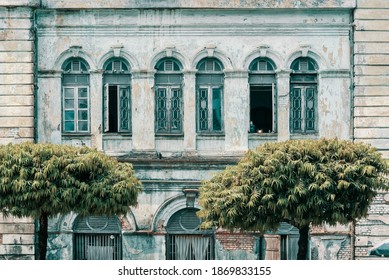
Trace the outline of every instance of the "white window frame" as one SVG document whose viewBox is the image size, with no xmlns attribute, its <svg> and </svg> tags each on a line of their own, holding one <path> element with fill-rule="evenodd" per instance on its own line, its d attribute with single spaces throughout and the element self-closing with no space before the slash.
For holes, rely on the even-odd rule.
<svg viewBox="0 0 389 280">
<path fill-rule="evenodd" d="M 85 86 L 82 85 L 78 86 L 63 86 L 62 95 L 62 129 L 63 133 L 89 133 L 90 131 L 90 101 L 89 86 Z M 74 91 L 74 106 L 72 110 L 65 108 L 65 100 L 69 98 L 65 98 L 65 93 L 66 89 L 73 89 Z M 74 130 L 66 130 L 65 122 L 66 124 L 67 120 L 65 119 L 65 115 L 66 111 L 74 111 Z M 78 107 L 79 95 L 79 89 L 80 89 L 83 88 L 87 90 L 87 98 L 86 96 L 87 104 L 87 108 L 80 108 Z M 87 120 L 80 120 L 82 121 L 86 121 L 87 123 L 87 130 L 80 130 L 79 127 L 79 121 L 80 121 L 78 117 L 79 111 L 87 111 L 88 115 L 88 116 Z"/>
</svg>

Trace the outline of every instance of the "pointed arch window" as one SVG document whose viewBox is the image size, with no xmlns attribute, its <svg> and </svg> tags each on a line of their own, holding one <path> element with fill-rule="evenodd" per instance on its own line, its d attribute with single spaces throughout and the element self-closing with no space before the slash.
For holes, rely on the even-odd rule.
<svg viewBox="0 0 389 280">
<path fill-rule="evenodd" d="M 224 113 L 223 102 L 223 93 L 224 75 L 223 70 L 224 68 L 221 62 L 215 58 L 204 58 L 197 64 L 196 85 L 197 113 L 197 131 L 201 133 L 222 133 L 224 128 L 223 117 Z"/>
<path fill-rule="evenodd" d="M 104 120 L 104 133 L 131 133 L 131 78 L 130 67 L 127 61 L 121 58 L 112 58 L 106 62 L 103 68 L 104 70 L 103 78 L 104 88 L 103 96 L 104 104 L 104 112 L 103 116 Z"/>
<path fill-rule="evenodd" d="M 317 75 L 318 67 L 316 62 L 312 59 L 308 57 L 301 58 L 297 58 L 291 65 L 292 74 L 290 80 L 290 127 L 291 133 L 316 133 L 318 129 L 318 107 L 317 84 Z"/>
<path fill-rule="evenodd" d="M 180 62 L 173 58 L 166 58 L 161 60 L 156 64 L 155 85 L 155 119 L 156 129 L 155 127 L 156 134 L 181 134 L 183 131 L 183 105 L 182 82 L 183 77 L 182 72 L 182 66 Z"/>
<path fill-rule="evenodd" d="M 250 64 L 249 69 L 250 100 L 250 133 L 256 132 L 267 133 L 276 131 L 276 79 L 275 70 L 276 68 L 274 62 L 266 58 L 257 58 Z"/>
<path fill-rule="evenodd" d="M 62 131 L 66 133 L 88 133 L 90 130 L 90 109 L 89 86 L 89 66 L 83 59 L 77 58 L 71 58 L 64 62 L 62 66 L 63 75 L 62 78 Z"/>
</svg>

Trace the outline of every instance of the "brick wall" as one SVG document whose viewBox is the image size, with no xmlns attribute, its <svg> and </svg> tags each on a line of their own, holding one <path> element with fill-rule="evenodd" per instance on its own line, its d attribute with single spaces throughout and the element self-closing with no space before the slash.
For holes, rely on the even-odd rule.
<svg viewBox="0 0 389 280">
<path fill-rule="evenodd" d="M 256 238 L 252 234 L 240 233 L 231 233 L 227 232 L 229 233 L 218 233 L 216 234 L 216 238 L 220 243 L 223 246 L 224 250 L 242 250 L 253 251 L 255 243 Z"/>
</svg>

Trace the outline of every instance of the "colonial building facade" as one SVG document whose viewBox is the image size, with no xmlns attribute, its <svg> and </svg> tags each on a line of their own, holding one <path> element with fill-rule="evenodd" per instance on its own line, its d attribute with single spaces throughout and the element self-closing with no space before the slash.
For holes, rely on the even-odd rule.
<svg viewBox="0 0 389 280">
<path fill-rule="evenodd" d="M 363 20 L 371 8 L 381 8 L 380 1 L 360 1 L 360 11 L 355 0 L 329 1 L 185 1 L 96 1 L 86 3 L 82 1 L 22 0 L 9 2 L 0 9 L 4 24 L 0 49 L 0 107 L 0 138 L 3 143 L 23 141 L 92 146 L 123 161 L 132 162 L 144 188 L 137 207 L 131 208 L 124 217 L 96 217 L 80 218 L 73 214 L 51 220 L 48 259 L 293 259 L 297 248 L 298 230 L 284 223 L 277 233 L 262 236 L 252 233 L 199 230 L 197 191 L 202 180 L 236 162 L 248 150 L 268 141 L 333 137 L 366 141 L 385 151 L 388 134 L 387 99 L 385 78 L 376 78 L 381 84 L 376 88 L 369 75 L 383 76 L 385 67 L 374 67 L 365 62 L 376 48 L 364 40 L 374 40 L 375 32 L 365 35 L 365 28 L 378 28 L 374 23 Z M 354 225 L 331 228 L 324 227 L 311 230 L 311 257 L 315 259 L 348 259 L 368 257 L 371 247 L 388 237 L 388 196 L 380 193 L 373 218 Z M 33 225 L 30 220 L 17 221 L 10 218 L 0 221 L 0 254 L 6 258 L 20 254 L 33 256 Z M 381 232 L 372 238 L 364 231 L 373 229 Z M 23 232 L 18 232 L 20 223 L 26 223 Z M 24 233 L 25 241 L 17 238 Z"/>
</svg>

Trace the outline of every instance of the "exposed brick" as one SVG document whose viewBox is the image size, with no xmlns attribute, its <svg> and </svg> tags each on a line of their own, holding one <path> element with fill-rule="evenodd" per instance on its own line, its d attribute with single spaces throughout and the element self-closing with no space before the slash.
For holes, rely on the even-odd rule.
<svg viewBox="0 0 389 280">
<path fill-rule="evenodd" d="M 255 242 L 255 238 L 256 237 L 251 234 L 241 233 L 218 233 L 217 235 L 216 233 L 216 238 L 221 244 L 225 250 L 242 250 L 253 251 L 254 246 Z"/>
</svg>

